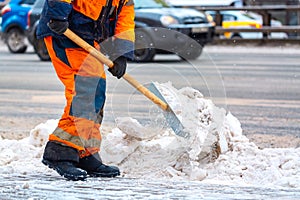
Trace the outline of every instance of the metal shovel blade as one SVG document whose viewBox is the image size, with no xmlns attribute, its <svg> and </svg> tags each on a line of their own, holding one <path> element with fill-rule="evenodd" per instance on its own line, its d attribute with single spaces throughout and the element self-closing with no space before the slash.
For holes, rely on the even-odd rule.
<svg viewBox="0 0 300 200">
<path fill-rule="evenodd" d="M 163 110 L 163 114 L 168 124 L 172 129 L 176 135 L 186 138 L 190 138 L 190 134 L 189 133 L 184 131 L 184 128 L 181 122 L 176 115 L 170 106 L 168 105 L 168 109 L 167 110 Z M 168 104 L 168 103 L 155 85 L 154 83 L 151 83 L 148 87 L 149 90 L 155 95 L 167 104 Z"/>
</svg>

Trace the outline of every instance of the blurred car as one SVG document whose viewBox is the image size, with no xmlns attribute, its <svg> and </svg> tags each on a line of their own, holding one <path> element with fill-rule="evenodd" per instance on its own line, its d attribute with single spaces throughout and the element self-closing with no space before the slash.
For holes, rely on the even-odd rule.
<svg viewBox="0 0 300 200">
<path fill-rule="evenodd" d="M 9 0 L 0 0 L 0 9 L 1 9 L 11 1 Z"/>
<path fill-rule="evenodd" d="M 1 26 L 2 22 L 2 18 L 1 9 L 11 1 L 9 0 L 0 0 L 0 39 L 1 37 L 1 33 L 2 35 L 1 31 L 2 27 L 1 29 L 2 24 Z"/>
<path fill-rule="evenodd" d="M 40 60 L 45 61 L 50 61 L 50 57 L 48 53 L 47 49 L 43 40 L 44 39 L 37 39 L 36 35 L 36 31 L 39 20 L 42 10 L 45 0 L 36 0 L 36 1 L 29 12 L 28 13 L 28 23 L 27 36 L 29 41 L 32 45 L 36 53 L 40 59 Z"/>
<path fill-rule="evenodd" d="M 142 62 L 152 60 L 156 54 L 164 53 L 175 53 L 186 59 L 195 59 L 199 57 L 205 44 L 212 41 L 214 34 L 215 26 L 213 20 L 207 17 L 209 16 L 203 12 L 199 12 L 193 9 L 185 9 L 169 7 L 164 1 L 146 0 L 135 0 L 135 13 L 136 35 L 136 49 L 134 53 L 134 60 Z M 29 40 L 33 45 L 36 52 L 41 60 L 50 60 L 42 39 L 37 41 L 35 32 L 43 5 L 45 0 L 37 0 L 33 7 L 29 13 L 28 36 Z M 189 38 L 189 40 L 181 36 L 181 34 Z"/>
<path fill-rule="evenodd" d="M 25 41 L 26 37 L 25 32 L 27 25 L 27 14 L 31 8 L 32 5 L 34 4 L 35 0 L 11 0 L 7 5 L 2 8 L 1 13 L 2 16 L 1 29 L 2 34 L 1 35 L 5 42 L 8 47 L 9 51 L 13 53 L 23 53 L 27 50 L 27 45 Z"/>
<path fill-rule="evenodd" d="M 2 16 L 0 14 L 0 39 L 1 37 L 2 31 L 1 33 L 2 27 Z"/>
<path fill-rule="evenodd" d="M 212 18 L 204 12 L 200 12 L 194 9 L 182 8 L 176 8 L 168 6 L 164 1 L 146 0 L 135 0 L 135 7 L 136 39 L 135 61 L 150 61 L 154 58 L 155 54 L 164 53 L 174 53 L 185 59 L 196 59 L 201 55 L 203 47 L 209 42 L 213 40 L 215 29 L 215 25 Z M 139 48 L 143 46 L 147 47 L 149 48 Z"/>
<path fill-rule="evenodd" d="M 253 12 L 237 11 L 221 11 L 220 13 L 222 17 L 222 27 L 225 28 L 244 28 L 255 29 L 262 28 L 262 16 Z M 225 33 L 224 33 L 223 37 L 228 39 L 233 38 L 256 39 L 263 38 L 263 33 L 259 32 L 227 32 Z M 287 34 L 282 32 L 283 33 L 271 33 L 270 36 L 272 38 L 287 38 L 288 36 Z M 280 26 L 282 25 L 280 21 L 275 20 L 271 20 L 271 26 Z M 206 11 L 215 19 L 216 15 L 216 11 Z"/>
<path fill-rule="evenodd" d="M 273 32 L 270 34 L 270 38 L 288 38 L 288 34 L 284 32 Z M 254 12 L 247 12 L 247 14 L 251 17 L 252 17 L 257 20 L 260 24 L 263 24 L 263 19 L 262 15 L 259 14 Z M 278 27 L 282 26 L 282 24 L 279 20 L 271 19 L 271 22 L 270 23 L 271 27 Z"/>
</svg>

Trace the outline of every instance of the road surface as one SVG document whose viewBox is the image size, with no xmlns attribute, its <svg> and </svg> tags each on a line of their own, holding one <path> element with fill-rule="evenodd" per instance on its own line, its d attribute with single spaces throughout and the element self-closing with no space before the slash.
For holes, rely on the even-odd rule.
<svg viewBox="0 0 300 200">
<path fill-rule="evenodd" d="M 213 100 L 218 106 L 223 107 L 234 115 L 241 121 L 244 134 L 250 137 L 257 135 L 281 136 L 287 142 L 280 145 L 273 141 L 265 140 L 262 146 L 277 147 L 300 146 L 300 50 L 296 47 L 231 47 L 209 46 L 204 49 L 204 53 L 198 60 L 190 62 L 183 62 L 176 55 L 166 56 L 158 56 L 155 63 L 130 63 L 127 72 L 145 85 L 153 81 L 162 82 L 171 81 L 175 87 L 179 88 L 188 86 L 197 89 L 203 93 L 205 97 Z M 24 137 L 34 126 L 49 119 L 56 119 L 60 117 L 64 106 L 63 88 L 56 76 L 52 66 L 50 62 L 40 62 L 37 56 L 33 53 L 32 48 L 25 54 L 10 54 L 2 43 L 0 50 L 0 109 L 0 134 L 5 138 L 10 138 L 12 132 L 20 137 Z M 123 80 L 119 80 L 108 74 L 107 101 L 105 109 L 105 125 L 112 126 L 116 117 L 131 116 L 147 123 L 152 117 L 153 103 L 141 95 Z"/>
<path fill-rule="evenodd" d="M 288 144 L 276 144 L 268 143 L 263 145 L 272 147 L 280 145 L 299 148 L 300 125 L 300 51 L 296 48 L 264 47 L 260 48 L 240 47 L 216 47 L 212 46 L 204 49 L 204 53 L 198 60 L 191 62 L 183 62 L 176 56 L 158 56 L 155 63 L 130 63 L 127 71 L 142 83 L 146 85 L 152 81 L 162 82 L 171 81 L 175 87 L 179 88 L 187 86 L 200 90 L 206 98 L 212 99 L 219 106 L 231 112 L 241 121 L 244 132 L 249 137 L 256 134 L 267 136 L 274 135 L 278 137 L 283 136 L 292 136 Z M 300 190 L 289 188 L 245 187 L 234 185 L 204 184 L 200 182 L 183 181 L 147 180 L 119 178 L 113 179 L 89 179 L 85 182 L 76 182 L 66 181 L 57 175 L 47 174 L 2 174 L 0 178 L 0 199 L 145 199 L 300 199 Z M 30 50 L 24 54 L 10 54 L 1 43 L 0 51 L 0 135 L 4 138 L 13 139 L 25 137 L 34 126 L 49 119 L 56 119 L 60 117 L 64 106 L 63 88 L 56 76 L 50 62 L 40 62 L 37 56 Z M 108 74 L 107 102 L 105 112 L 104 127 L 114 127 L 114 117 L 130 116 L 138 119 L 142 122 L 147 123 L 153 114 L 154 106 L 145 98 L 137 92 L 123 80 L 118 80 Z"/>
</svg>

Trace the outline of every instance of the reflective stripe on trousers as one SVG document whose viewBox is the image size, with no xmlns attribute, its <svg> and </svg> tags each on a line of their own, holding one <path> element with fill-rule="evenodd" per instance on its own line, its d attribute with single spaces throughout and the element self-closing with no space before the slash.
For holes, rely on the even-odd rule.
<svg viewBox="0 0 300 200">
<path fill-rule="evenodd" d="M 63 115 L 59 121 L 58 126 L 53 133 L 49 136 L 49 140 L 59 142 L 71 147 L 76 148 L 79 152 L 81 158 L 95 153 L 99 151 L 101 140 L 100 127 L 103 116 L 103 108 L 105 100 L 106 81 L 106 77 L 103 64 L 90 55 L 84 50 L 68 39 L 61 39 L 48 36 L 44 40 L 56 72 L 59 79 L 61 80 L 65 87 L 66 104 Z M 88 42 L 97 48 L 99 47 L 92 41 Z"/>
</svg>

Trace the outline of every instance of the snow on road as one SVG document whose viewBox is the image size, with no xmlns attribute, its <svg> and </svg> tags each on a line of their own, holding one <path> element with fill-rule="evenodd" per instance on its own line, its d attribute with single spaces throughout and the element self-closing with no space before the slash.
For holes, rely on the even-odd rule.
<svg viewBox="0 0 300 200">
<path fill-rule="evenodd" d="M 137 120 L 130 118 L 117 118 L 117 126 L 111 132 L 103 133 L 103 139 L 101 156 L 105 162 L 119 166 L 122 172 L 122 178 L 110 179 L 100 179 L 90 178 L 86 181 L 72 182 L 66 181 L 51 170 L 41 164 L 41 158 L 48 136 L 56 127 L 58 120 L 50 120 L 35 127 L 31 132 L 29 137 L 21 140 L 14 140 L 0 139 L 0 171 L 1 175 L 0 182 L 0 199 L 21 199 L 25 197 L 29 199 L 54 198 L 58 193 L 67 199 L 85 198 L 90 199 L 106 196 L 116 199 L 124 197 L 153 199 L 180 198 L 196 199 L 200 197 L 208 199 L 227 199 L 231 198 L 242 199 L 266 199 L 266 197 L 283 197 L 287 199 L 300 199 L 300 148 L 287 148 L 283 149 L 275 148 L 260 149 L 243 135 L 240 122 L 229 112 L 215 106 L 212 101 L 204 98 L 200 92 L 190 88 L 174 89 L 171 83 L 158 85 L 168 89 L 163 92 L 170 92 L 175 95 L 180 103 L 174 109 L 191 135 L 189 139 L 181 138 L 168 129 L 154 134 L 155 129 L 145 125 L 141 125 Z M 162 120 L 163 116 L 158 115 L 158 121 Z M 70 191 L 73 195 L 67 196 Z"/>
</svg>

